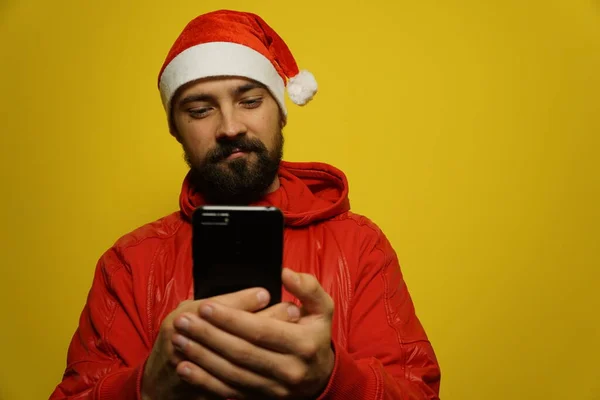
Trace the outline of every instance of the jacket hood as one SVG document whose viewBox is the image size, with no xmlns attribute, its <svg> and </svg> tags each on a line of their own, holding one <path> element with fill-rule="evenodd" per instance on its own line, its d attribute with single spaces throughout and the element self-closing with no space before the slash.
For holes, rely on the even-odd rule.
<svg viewBox="0 0 600 400">
<path fill-rule="evenodd" d="M 350 207 L 348 196 L 348 183 L 346 177 L 342 171 L 330 165 L 322 163 L 295 163 L 282 161 L 278 173 L 281 186 L 275 191 L 266 195 L 263 199 L 251 205 L 278 207 L 283 213 L 286 225 L 297 227 L 332 218 L 349 211 Z M 180 209 L 182 214 L 186 219 L 191 220 L 193 212 L 197 207 L 207 204 L 201 194 L 195 191 L 189 180 L 189 172 L 184 180 L 180 196 Z"/>
</svg>

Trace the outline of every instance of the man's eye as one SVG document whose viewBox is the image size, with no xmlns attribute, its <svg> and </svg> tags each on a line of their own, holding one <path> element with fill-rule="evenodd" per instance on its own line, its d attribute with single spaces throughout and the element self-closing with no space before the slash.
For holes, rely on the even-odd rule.
<svg viewBox="0 0 600 400">
<path fill-rule="evenodd" d="M 257 98 L 255 99 L 251 99 L 245 100 L 241 102 L 244 107 L 247 108 L 256 108 L 262 104 L 262 100 L 261 98 Z"/>
<path fill-rule="evenodd" d="M 196 109 L 193 109 L 189 110 L 189 112 L 192 117 L 199 118 L 203 117 L 207 115 L 211 109 L 209 108 L 200 108 Z"/>
</svg>

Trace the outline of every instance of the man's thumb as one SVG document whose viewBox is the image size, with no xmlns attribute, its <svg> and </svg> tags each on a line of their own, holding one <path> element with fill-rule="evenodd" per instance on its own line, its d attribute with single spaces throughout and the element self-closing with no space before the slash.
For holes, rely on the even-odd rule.
<svg viewBox="0 0 600 400">
<path fill-rule="evenodd" d="M 282 272 L 282 281 L 284 286 L 288 292 L 296 297 L 302 304 L 305 314 L 318 314 L 331 315 L 333 312 L 333 302 L 331 298 L 313 275 L 295 272 L 285 267 Z"/>
</svg>

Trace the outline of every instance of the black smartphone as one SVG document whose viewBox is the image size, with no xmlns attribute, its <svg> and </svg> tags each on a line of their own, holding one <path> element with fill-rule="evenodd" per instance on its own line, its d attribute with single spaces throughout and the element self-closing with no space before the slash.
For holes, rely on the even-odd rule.
<svg viewBox="0 0 600 400">
<path fill-rule="evenodd" d="M 270 294 L 269 306 L 281 302 L 281 274 L 282 270 L 284 218 L 282 212 L 277 207 L 245 206 L 201 206 L 194 211 L 192 220 L 193 230 L 192 246 L 194 289 L 195 299 L 201 299 L 229 293 L 253 287 L 264 287 Z"/>
</svg>

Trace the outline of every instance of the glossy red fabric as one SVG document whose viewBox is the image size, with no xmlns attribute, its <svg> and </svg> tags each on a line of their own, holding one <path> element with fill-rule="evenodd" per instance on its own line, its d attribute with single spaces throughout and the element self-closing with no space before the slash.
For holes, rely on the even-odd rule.
<svg viewBox="0 0 600 400">
<path fill-rule="evenodd" d="M 364 399 L 438 399 L 440 371 L 433 349 L 417 317 L 394 250 L 380 229 L 371 221 L 350 211 L 347 180 L 342 172 L 326 164 L 283 162 L 279 172 L 281 187 L 264 198 L 260 204 L 271 204 L 283 210 L 286 221 L 284 241 L 284 265 L 297 271 L 315 275 L 335 302 L 332 336 L 336 359 L 333 373 L 321 399 L 341 400 Z M 204 201 L 192 188 L 186 178 L 181 193 L 179 211 L 144 226 L 122 237 L 100 258 L 90 292 L 68 352 L 67 367 L 62 381 L 49 399 L 139 399 L 142 371 L 163 319 L 182 301 L 193 297 L 190 215 Z M 295 301 L 284 290 L 283 301 Z"/>
</svg>

